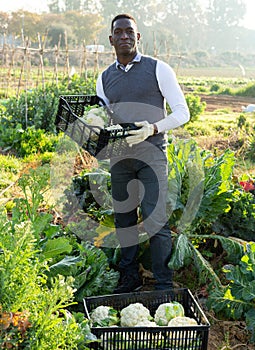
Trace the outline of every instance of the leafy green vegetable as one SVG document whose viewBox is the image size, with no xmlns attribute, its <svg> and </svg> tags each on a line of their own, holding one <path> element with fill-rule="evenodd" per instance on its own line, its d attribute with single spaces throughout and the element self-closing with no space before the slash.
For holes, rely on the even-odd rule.
<svg viewBox="0 0 255 350">
<path fill-rule="evenodd" d="M 82 302 L 84 297 L 94 295 L 111 294 L 118 281 L 119 273 L 110 269 L 107 257 L 101 249 L 94 246 L 90 243 L 84 242 L 79 245 L 79 255 L 75 256 L 66 256 L 62 259 L 49 267 L 49 275 L 52 277 L 59 275 L 68 276 L 72 276 L 74 279 L 74 286 L 76 290 L 75 295 L 75 299 L 80 302 Z"/>
<path fill-rule="evenodd" d="M 216 221 L 213 226 L 214 230 L 219 233 L 225 236 L 233 236 L 238 237 L 247 241 L 253 240 L 255 232 L 255 197 L 251 192 L 246 192 L 239 187 L 234 190 L 232 199 L 229 203 L 230 207 L 229 211 L 221 213 Z"/>
<path fill-rule="evenodd" d="M 33 225 L 29 221 L 12 224 L 3 211 L 0 211 L 0 232 L 1 236 L 0 247 L 0 296 L 1 302 L 0 309 L 0 313 L 7 314 L 15 313 L 27 315 L 27 319 L 23 319 L 20 325 L 23 325 L 20 332 L 18 326 L 16 330 L 12 327 L 0 327 L 0 347 L 5 348 L 12 344 L 12 347 L 35 350 L 40 349 L 45 350 L 58 348 L 60 344 L 71 349 L 87 349 L 86 343 L 89 344 L 90 331 L 87 325 L 89 321 L 79 319 L 79 324 L 73 315 L 66 309 L 74 303 L 73 277 L 69 276 L 65 278 L 59 275 L 51 279 L 46 276 L 45 272 L 48 268 L 47 261 L 40 259 L 36 239 L 33 233 Z M 23 326 L 24 321 L 29 323 Z"/>
<path fill-rule="evenodd" d="M 46 240 L 46 242 L 43 248 L 43 254 L 45 259 L 47 259 L 55 257 L 65 253 L 71 253 L 73 248 L 68 239 L 64 237 L 57 237 L 57 238 Z"/>
<path fill-rule="evenodd" d="M 92 324 L 95 327 L 109 327 L 114 325 L 118 325 L 120 320 L 119 321 L 118 311 L 113 308 L 114 307 L 101 305 L 92 311 L 90 316 Z"/>
<path fill-rule="evenodd" d="M 244 253 L 238 265 L 225 265 L 223 269 L 225 273 L 226 277 L 229 282 L 227 286 L 218 287 L 210 293 L 208 301 L 208 306 L 217 312 L 222 314 L 229 319 L 242 319 L 246 321 L 247 328 L 251 333 L 251 340 L 255 342 L 255 322 L 254 324 L 255 316 L 255 243 L 251 242 L 246 244 Z"/>
<path fill-rule="evenodd" d="M 234 162 L 234 153 L 227 149 L 220 157 L 213 157 L 209 152 L 200 150 L 194 140 L 182 140 L 177 142 L 172 142 L 169 146 L 168 152 L 169 170 L 169 194 L 168 199 L 170 216 L 169 220 L 170 224 L 175 226 L 178 232 L 198 232 L 215 222 L 218 217 L 221 213 L 229 210 L 229 200 L 233 197 L 232 190 L 231 177 L 232 177 Z"/>
</svg>

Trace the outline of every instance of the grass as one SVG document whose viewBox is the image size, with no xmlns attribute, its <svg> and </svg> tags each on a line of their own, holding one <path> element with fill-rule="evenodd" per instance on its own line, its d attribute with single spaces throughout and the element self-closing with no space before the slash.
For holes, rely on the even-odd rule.
<svg viewBox="0 0 255 350">
<path fill-rule="evenodd" d="M 9 203 L 15 194 L 15 190 L 14 190 L 16 182 L 18 179 L 21 171 L 23 167 L 23 161 L 13 156 L 9 155 L 1 155 L 0 153 L 0 205 L 5 205 L 5 207 L 7 207 L 7 203 Z"/>
<path fill-rule="evenodd" d="M 179 77 L 191 77 L 203 79 L 203 80 L 208 79 L 220 80 L 223 79 L 234 79 L 247 80 L 251 79 L 251 80 L 255 78 L 255 67 L 253 66 L 249 67 L 245 67 L 245 76 L 242 71 L 238 65 L 234 67 L 229 66 L 215 67 L 184 67 L 180 66 L 176 71 Z"/>
<path fill-rule="evenodd" d="M 251 177 L 255 177 L 255 164 L 252 160 L 248 158 L 246 153 L 249 147 L 251 139 L 254 140 L 254 131 L 253 127 L 255 118 L 254 114 L 248 114 L 244 116 L 246 126 L 238 126 L 240 115 L 240 113 L 235 113 L 228 110 L 217 110 L 212 113 L 206 112 L 201 115 L 198 119 L 193 122 L 188 123 L 184 128 L 180 128 L 173 132 L 175 136 L 183 138 L 193 138 L 202 149 L 207 149 L 218 155 L 228 148 L 235 152 L 236 158 L 235 175 L 240 176 L 244 173 L 250 174 Z"/>
<path fill-rule="evenodd" d="M 181 67 L 183 66 L 173 67 L 177 75 L 178 80 L 183 87 L 201 93 L 209 93 L 218 91 L 218 89 L 239 89 L 249 83 L 254 83 L 255 73 L 255 67 L 245 67 L 245 75 L 243 75 L 239 65 L 232 67 Z M 12 67 L 11 71 L 6 67 L 0 67 L 0 97 L 6 98 L 7 97 L 16 95 L 18 91 L 34 89 L 40 86 L 44 83 L 57 83 L 68 77 L 65 67 L 59 67 L 58 72 L 58 77 L 56 77 L 53 66 L 44 66 L 43 75 L 39 66 L 32 66 L 22 71 L 22 67 L 18 66 Z M 84 76 L 96 76 L 97 72 L 94 67 L 90 67 Z M 75 67 L 77 73 L 80 72 L 80 67 Z M 98 70 L 101 71 L 103 67 Z"/>
</svg>

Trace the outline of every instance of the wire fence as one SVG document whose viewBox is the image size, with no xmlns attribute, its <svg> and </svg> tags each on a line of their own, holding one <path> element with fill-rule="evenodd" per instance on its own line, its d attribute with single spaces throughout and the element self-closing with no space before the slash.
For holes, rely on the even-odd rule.
<svg viewBox="0 0 255 350">
<path fill-rule="evenodd" d="M 57 85 L 67 78 L 67 85 L 75 72 L 86 80 L 89 77 L 96 77 L 98 73 L 114 61 L 115 57 L 115 53 L 113 49 L 106 49 L 101 45 L 87 45 L 84 43 L 76 47 L 69 47 L 66 42 L 65 47 L 60 47 L 60 44 L 51 47 L 47 47 L 38 33 L 38 38 L 37 43 L 31 44 L 29 40 L 22 39 L 20 46 L 11 44 L 6 40 L 2 40 L 0 44 L 0 98 L 3 99 L 13 95 L 18 97 L 22 91 L 28 91 L 40 87 L 44 88 L 47 83 L 52 83 Z M 207 67 L 204 57 L 203 62 L 199 62 L 197 56 L 189 65 L 189 58 L 184 55 L 173 53 L 168 45 L 157 42 L 154 37 L 152 57 L 159 58 L 172 66 L 178 76 L 223 77 L 227 77 L 255 79 L 255 65 L 240 66 L 239 62 L 222 62 L 222 60 L 211 67 Z M 140 44 L 139 49 L 143 54 L 147 54 L 147 46 Z"/>
<path fill-rule="evenodd" d="M 87 79 L 88 75 L 97 76 L 98 72 L 113 62 L 115 58 L 115 54 L 114 50 L 105 50 L 99 45 L 94 45 L 86 46 L 84 43 L 78 47 L 72 48 L 67 47 L 61 48 L 58 44 L 53 48 L 45 48 L 41 40 L 40 35 L 38 35 L 38 47 L 31 46 L 29 40 L 23 41 L 23 45 L 17 46 L 11 45 L 4 42 L 0 48 L 0 97 L 5 98 L 14 94 L 18 97 L 22 91 L 33 89 L 39 86 L 44 87 L 46 83 L 53 83 L 58 84 L 63 78 L 70 78 L 75 72 Z M 160 55 L 158 50 L 155 45 L 154 56 L 160 58 L 169 63 L 172 59 L 177 69 L 181 62 L 183 56 L 175 55 L 171 55 L 167 49 L 166 54 Z M 146 54 L 145 50 L 140 47 L 140 51 Z"/>
<path fill-rule="evenodd" d="M 30 47 L 27 42 L 25 46 L 13 47 L 6 45 L 0 48 L 0 92 L 3 97 L 8 95 L 14 92 L 18 96 L 22 90 L 32 89 L 41 86 L 44 88 L 46 83 L 53 83 L 58 84 L 64 77 L 70 77 L 76 72 L 82 75 L 86 78 L 89 72 L 96 75 L 103 66 L 112 60 L 112 53 L 106 52 L 100 53 L 97 51 L 93 52 L 87 51 L 85 46 L 83 47 L 72 49 L 67 48 L 63 50 L 58 47 L 51 49 L 44 49 L 42 46 L 37 48 Z"/>
</svg>

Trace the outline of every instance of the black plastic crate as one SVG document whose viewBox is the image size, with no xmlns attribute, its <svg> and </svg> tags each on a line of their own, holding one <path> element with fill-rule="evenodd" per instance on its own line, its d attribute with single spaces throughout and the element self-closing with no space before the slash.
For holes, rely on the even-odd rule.
<svg viewBox="0 0 255 350">
<path fill-rule="evenodd" d="M 86 107 L 89 106 L 98 105 L 103 106 L 103 102 L 97 95 L 68 95 L 64 96 L 60 96 L 58 109 L 55 122 L 57 131 L 62 131 L 92 155 L 100 159 L 104 159 L 125 154 L 129 147 L 125 139 L 128 134 L 128 130 L 135 128 L 134 124 L 110 125 L 111 117 L 112 117 L 111 112 L 105 106 L 105 108 L 109 115 L 109 126 L 103 129 L 95 125 L 90 125 L 86 123 L 84 119 L 82 119 Z"/>
<path fill-rule="evenodd" d="M 196 319 L 198 325 L 194 326 L 176 327 L 161 326 L 153 327 L 92 327 L 90 331 L 101 341 L 91 343 L 89 348 L 99 350 L 133 350 L 137 349 L 150 350 L 154 350 L 158 349 L 165 350 L 207 350 L 210 324 L 198 303 L 197 303 L 189 289 L 176 289 L 164 291 L 154 291 L 129 293 L 109 295 L 94 297 L 88 297 L 84 299 L 85 314 L 86 318 L 90 318 L 89 313 L 99 305 L 111 306 L 118 311 L 132 303 L 140 302 L 149 309 L 152 316 L 154 316 L 156 310 L 160 304 L 172 301 L 177 301 L 183 305 L 185 312 L 185 316 Z"/>
</svg>

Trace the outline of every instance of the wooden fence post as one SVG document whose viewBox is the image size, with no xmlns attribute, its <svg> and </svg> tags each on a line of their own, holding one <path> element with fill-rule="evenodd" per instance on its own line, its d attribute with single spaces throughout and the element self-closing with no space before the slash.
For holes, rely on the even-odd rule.
<svg viewBox="0 0 255 350">
<path fill-rule="evenodd" d="M 67 37 L 67 33 L 65 30 L 65 62 L 64 75 L 65 73 L 68 77 L 68 80 L 69 78 L 69 71 L 70 67 L 69 60 L 69 53 L 68 44 Z M 69 80 L 68 81 L 69 84 Z"/>
<path fill-rule="evenodd" d="M 44 91 L 45 85 L 45 79 L 44 64 L 43 60 L 44 50 L 44 43 L 42 44 L 40 35 L 38 32 L 38 39 L 39 49 L 40 65 L 42 77 L 42 87 Z"/>
<path fill-rule="evenodd" d="M 87 79 L 87 55 L 86 44 L 84 40 L 82 46 L 83 47 L 82 54 L 81 63 L 80 72 L 81 76 L 84 69 L 84 76 L 86 81 Z"/>
<path fill-rule="evenodd" d="M 55 55 L 54 68 L 54 72 L 53 79 L 55 79 L 57 87 L 58 85 L 58 62 L 60 49 L 61 39 L 61 33 L 59 36 L 58 45 L 55 45 L 54 50 Z"/>
<path fill-rule="evenodd" d="M 27 40 L 25 42 L 25 46 L 23 48 L 24 51 L 23 56 L 21 67 L 19 79 L 18 84 L 17 92 L 16 96 L 18 97 L 19 95 L 22 82 L 22 76 L 24 72 L 25 64 L 27 60 L 27 58 L 29 47 L 29 41 L 27 37 Z"/>
</svg>

